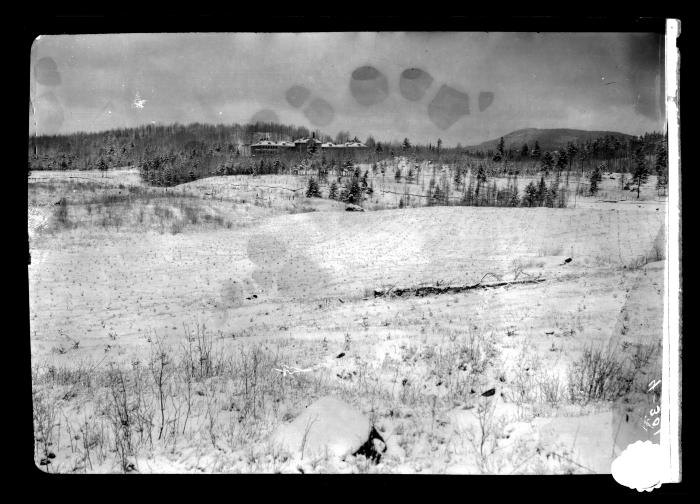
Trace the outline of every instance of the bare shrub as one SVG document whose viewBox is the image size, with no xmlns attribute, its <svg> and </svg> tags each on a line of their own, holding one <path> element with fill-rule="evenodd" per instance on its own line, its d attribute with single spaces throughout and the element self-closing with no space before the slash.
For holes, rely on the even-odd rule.
<svg viewBox="0 0 700 504">
<path fill-rule="evenodd" d="M 120 465 L 123 472 L 129 472 L 132 468 L 129 458 L 133 454 L 131 413 L 133 409 L 132 401 L 127 389 L 127 377 L 123 370 L 111 364 L 108 375 L 109 385 L 109 399 L 108 408 L 106 412 L 111 424 L 114 445 L 114 449 L 117 454 Z"/>
<path fill-rule="evenodd" d="M 540 393 L 542 400 L 554 408 L 558 405 L 563 395 L 564 389 L 564 385 L 558 373 L 556 371 L 551 373 L 544 371 L 539 375 L 538 384 Z"/>
<path fill-rule="evenodd" d="M 220 371 L 223 365 L 221 359 L 214 363 L 213 342 L 213 334 L 208 332 L 205 325 L 197 324 L 193 333 L 188 326 L 184 326 L 186 342 L 185 340 L 184 364 L 191 367 L 191 374 L 195 377 L 200 380 L 208 378 L 214 375 L 215 371 Z"/>
<path fill-rule="evenodd" d="M 492 456 L 498 451 L 498 440 L 503 437 L 503 431 L 506 421 L 504 417 L 495 415 L 495 402 L 486 398 L 482 398 L 476 408 L 476 414 L 478 422 L 476 432 L 471 428 L 469 439 L 477 454 L 477 461 L 479 469 L 482 473 L 493 473 L 498 472 L 498 461 Z"/>
<path fill-rule="evenodd" d="M 537 383 L 534 372 L 519 367 L 519 370 L 511 380 L 511 385 L 512 389 L 511 398 L 516 404 L 520 405 L 532 402 L 536 400 Z"/>
<path fill-rule="evenodd" d="M 578 402 L 587 403 L 593 400 L 614 400 L 626 394 L 630 389 L 635 374 L 626 369 L 624 360 L 619 354 L 616 346 L 609 345 L 606 349 L 602 346 L 596 347 L 591 344 L 584 348 L 582 356 L 570 366 L 568 377 L 568 388 L 570 400 L 574 403 Z"/>
<path fill-rule="evenodd" d="M 45 466 L 47 470 L 52 458 L 55 456 L 51 450 L 57 434 L 56 424 L 58 407 L 55 400 L 50 396 L 50 392 L 40 392 L 33 389 L 33 414 L 35 446 L 35 454 L 40 461 L 40 465 Z"/>
<path fill-rule="evenodd" d="M 81 362 L 72 366 L 51 364 L 40 370 L 37 369 L 33 381 L 34 384 L 48 384 L 62 386 L 69 386 L 74 387 L 81 386 L 86 388 L 90 388 L 93 382 L 92 369 Z"/>
<path fill-rule="evenodd" d="M 162 437 L 166 422 L 166 417 L 165 412 L 166 406 L 166 402 L 170 394 L 169 384 L 170 374 L 171 360 L 167 350 L 164 345 L 162 339 L 156 336 L 151 342 L 151 353 L 149 361 L 149 369 L 152 376 L 160 414 L 160 427 L 158 437 L 159 441 Z"/>
<path fill-rule="evenodd" d="M 539 388 L 538 377 L 538 373 L 540 366 L 540 360 L 536 353 L 531 351 L 528 347 L 523 347 L 518 356 L 517 361 L 516 370 L 510 381 L 510 388 L 509 395 L 511 400 L 519 406 L 537 401 L 537 393 Z"/>
</svg>

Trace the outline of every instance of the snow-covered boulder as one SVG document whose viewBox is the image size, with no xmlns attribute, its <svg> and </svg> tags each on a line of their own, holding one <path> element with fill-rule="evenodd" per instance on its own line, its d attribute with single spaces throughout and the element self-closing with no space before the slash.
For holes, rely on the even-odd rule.
<svg viewBox="0 0 700 504">
<path fill-rule="evenodd" d="M 326 396 L 309 405 L 298 417 L 291 422 L 278 427 L 271 437 L 273 445 L 288 452 L 295 458 L 310 459 L 326 456 L 341 459 L 351 455 L 362 454 L 377 461 L 386 448 L 384 441 L 365 415 L 340 399 Z"/>
</svg>

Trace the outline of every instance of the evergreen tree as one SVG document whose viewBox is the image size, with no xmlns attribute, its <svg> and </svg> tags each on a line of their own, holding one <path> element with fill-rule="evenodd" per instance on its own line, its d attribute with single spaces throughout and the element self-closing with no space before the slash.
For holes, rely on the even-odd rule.
<svg viewBox="0 0 700 504">
<path fill-rule="evenodd" d="M 168 187 L 172 186 L 174 182 L 173 177 L 173 173 L 171 167 L 168 166 L 165 170 L 164 172 L 163 183 L 164 186 Z"/>
<path fill-rule="evenodd" d="M 522 146 L 520 153 L 520 158 L 523 159 L 529 157 L 529 148 L 526 142 Z"/>
<path fill-rule="evenodd" d="M 578 150 L 577 146 L 573 143 L 568 143 L 567 148 L 566 153 L 567 151 L 568 167 L 570 171 L 571 169 L 574 158 L 578 152 Z"/>
<path fill-rule="evenodd" d="M 98 168 L 101 172 L 103 177 L 108 169 L 108 167 L 107 163 L 103 157 L 100 157 L 98 164 Z"/>
<path fill-rule="evenodd" d="M 397 167 L 394 176 L 396 182 L 400 182 L 401 178 L 401 169 Z"/>
<path fill-rule="evenodd" d="M 331 183 L 329 190 L 329 199 L 337 199 L 338 195 L 338 186 L 336 182 L 335 181 Z"/>
<path fill-rule="evenodd" d="M 402 145 L 402 149 L 405 151 L 409 150 L 411 148 L 411 144 L 408 138 L 405 138 Z"/>
<path fill-rule="evenodd" d="M 319 198 L 321 197 L 320 189 L 317 181 L 312 177 L 310 177 L 308 182 L 306 194 L 307 199 L 312 197 Z"/>
<path fill-rule="evenodd" d="M 558 153 L 556 164 L 557 172 L 559 173 L 568 167 L 568 156 L 566 152 L 567 151 L 562 151 Z"/>
<path fill-rule="evenodd" d="M 525 194 L 523 200 L 523 204 L 529 207 L 537 206 L 538 200 L 538 189 L 532 180 L 525 188 Z"/>
<path fill-rule="evenodd" d="M 647 165 L 644 153 L 642 148 L 638 148 L 635 153 L 635 166 L 632 179 L 632 183 L 636 186 L 637 196 L 638 200 L 640 196 L 640 190 L 641 186 L 648 180 L 649 174 L 649 169 Z"/>
<path fill-rule="evenodd" d="M 506 144 L 502 136 L 501 138 L 498 142 L 498 146 L 496 148 L 496 156 L 494 156 L 493 160 L 495 161 L 499 161 L 505 158 L 506 153 L 505 152 L 506 148 Z"/>
<path fill-rule="evenodd" d="M 589 182 L 590 184 L 590 189 L 589 191 L 591 195 L 596 195 L 599 189 L 597 184 L 602 181 L 602 173 L 605 169 L 605 164 L 603 163 L 594 169 L 590 176 Z"/>
<path fill-rule="evenodd" d="M 519 206 L 519 192 L 518 187 L 517 178 L 516 176 L 511 187 L 509 200 L 508 202 L 508 206 L 515 207 Z"/>
<path fill-rule="evenodd" d="M 552 168 L 554 163 L 553 157 L 550 152 L 547 151 L 543 154 L 542 159 L 542 165 L 545 176 L 547 176 L 549 172 Z"/>
<path fill-rule="evenodd" d="M 481 183 L 485 183 L 487 181 L 487 177 L 484 166 L 481 163 L 478 168 L 477 175 L 477 181 Z"/>
<path fill-rule="evenodd" d="M 559 193 L 559 177 L 556 177 L 551 183 L 548 189 L 546 190 L 545 203 L 546 206 L 551 208 L 555 207 L 555 202 L 557 201 L 557 197 Z"/>
<path fill-rule="evenodd" d="M 350 187 L 348 191 L 348 195 L 347 202 L 357 205 L 361 205 L 363 198 L 363 191 L 361 186 L 357 177 L 353 177 Z"/>
</svg>

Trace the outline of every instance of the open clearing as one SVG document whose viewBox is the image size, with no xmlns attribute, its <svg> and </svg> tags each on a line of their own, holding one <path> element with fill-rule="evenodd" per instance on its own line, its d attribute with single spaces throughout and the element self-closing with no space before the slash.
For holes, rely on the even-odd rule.
<svg viewBox="0 0 700 504">
<path fill-rule="evenodd" d="M 142 187 L 132 169 L 116 172 L 58 172 L 33 174 L 29 184 L 30 322 L 35 398 L 41 405 L 37 463 L 54 454 L 43 468 L 52 472 L 137 470 L 141 472 L 355 472 L 522 473 L 609 472 L 618 437 L 631 429 L 616 422 L 614 402 L 603 397 L 580 398 L 571 378 L 575 363 L 591 349 L 613 349 L 621 362 L 641 362 L 633 389 L 657 376 L 663 305 L 665 200 L 647 198 L 610 203 L 579 197 L 577 208 L 428 207 L 349 213 L 336 201 L 303 198 L 303 182 L 269 176 L 254 183 L 270 186 L 262 197 L 241 177 L 213 177 L 168 190 Z M 295 453 L 280 453 L 269 444 L 270 433 L 318 397 L 335 394 L 367 414 L 386 441 L 388 452 L 377 465 L 362 460 L 302 459 Z M 489 273 L 491 281 L 543 277 L 545 282 L 435 296 L 374 298 L 373 289 L 437 284 L 473 284 Z M 154 357 L 166 354 L 169 360 L 159 368 L 170 378 L 163 402 L 144 375 L 152 376 Z M 177 369 L 190 357 L 200 372 L 183 376 Z M 132 412 L 128 434 L 117 422 L 123 412 Z M 66 198 L 66 214 L 58 218 L 59 198 Z M 291 375 L 279 371 L 286 365 L 305 370 Z M 480 394 L 494 387 L 497 392 L 488 399 Z"/>
</svg>

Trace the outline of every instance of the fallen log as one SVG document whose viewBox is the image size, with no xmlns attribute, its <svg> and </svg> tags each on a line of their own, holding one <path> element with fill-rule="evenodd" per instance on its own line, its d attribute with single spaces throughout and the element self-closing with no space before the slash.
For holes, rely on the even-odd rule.
<svg viewBox="0 0 700 504">
<path fill-rule="evenodd" d="M 401 296 L 408 295 L 421 296 L 442 294 L 457 293 L 469 290 L 480 289 L 486 289 L 514 285 L 538 283 L 545 282 L 545 278 L 538 277 L 531 279 L 485 283 L 480 282 L 476 284 L 459 286 L 446 286 L 442 287 L 436 286 L 426 286 L 402 288 L 397 288 L 393 287 L 387 290 L 379 289 L 374 289 L 374 297 L 393 296 Z"/>
</svg>

